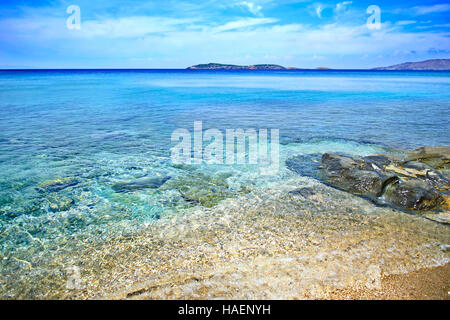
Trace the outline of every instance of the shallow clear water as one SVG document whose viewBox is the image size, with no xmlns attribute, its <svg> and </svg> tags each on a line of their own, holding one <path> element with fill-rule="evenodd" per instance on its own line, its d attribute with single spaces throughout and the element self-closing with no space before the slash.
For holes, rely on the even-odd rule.
<svg viewBox="0 0 450 320">
<path fill-rule="evenodd" d="M 61 296 L 64 266 L 83 263 L 83 258 L 75 259 L 75 251 L 118 242 L 117 238 L 143 235 L 164 224 L 165 219 L 182 214 L 188 216 L 192 210 L 213 210 L 223 201 L 237 201 L 241 197 L 255 197 L 272 192 L 276 194 L 289 179 L 304 179 L 285 169 L 284 161 L 293 155 L 335 152 L 363 155 L 415 148 L 424 145 L 450 145 L 450 72 L 414 72 L 262 71 L 252 72 L 165 70 L 141 71 L 106 71 L 0 71 L 0 251 L 2 262 L 2 297 L 38 297 Z M 280 172 L 274 176 L 260 176 L 257 166 L 176 166 L 170 161 L 171 135 L 176 128 L 185 128 L 193 132 L 193 121 L 202 121 L 204 129 L 275 128 L 280 130 Z M 159 189 L 145 188 L 125 193 L 113 189 L 118 182 L 132 181 L 147 176 L 172 178 Z M 435 233 L 437 243 L 447 243 L 449 230 L 444 226 L 428 226 L 440 229 Z M 205 202 L 187 201 L 186 193 L 194 193 L 194 199 L 204 188 L 208 189 Z M 419 265 L 448 259 L 436 250 L 436 257 L 429 252 Z M 59 190 L 42 190 L 57 179 L 69 183 L 69 187 Z M 424 220 L 411 217 L 409 222 L 419 229 Z M 417 235 L 417 245 L 424 245 L 428 240 Z M 364 201 L 364 210 L 372 210 L 373 204 Z M 313 211 L 319 215 L 327 210 L 319 206 Z M 92 267 L 96 274 L 107 267 L 103 266 Z M 377 208 L 380 212 L 394 214 L 392 210 Z M 99 294 L 93 289 L 88 295 Z M 353 197 L 345 204 L 351 206 Z M 215 216 L 210 211 L 204 215 Z"/>
</svg>

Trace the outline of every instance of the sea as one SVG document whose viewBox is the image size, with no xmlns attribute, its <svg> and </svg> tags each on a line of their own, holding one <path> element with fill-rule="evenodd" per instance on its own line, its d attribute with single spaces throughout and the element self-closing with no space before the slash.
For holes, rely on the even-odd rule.
<svg viewBox="0 0 450 320">
<path fill-rule="evenodd" d="M 381 153 L 399 154 L 423 146 L 450 146 L 450 72 L 327 70 L 4 70 L 0 71 L 0 297 L 7 299 L 42 299 L 61 298 L 130 297 L 143 292 L 149 298 L 291 298 L 326 297 L 326 289 L 377 285 L 380 275 L 401 273 L 449 263 L 450 228 L 425 217 L 378 206 L 369 201 L 333 188 L 308 175 L 290 171 L 284 162 L 294 156 L 310 156 L 319 163 L 322 153 L 335 152 L 357 156 Z M 202 132 L 215 128 L 225 135 L 227 129 L 279 130 L 279 166 L 275 174 L 263 175 L 258 164 L 174 163 L 171 150 L 179 143 L 173 139 L 173 133 L 180 130 L 194 134 L 194 122 L 202 122 Z M 303 197 L 288 192 L 301 187 L 311 188 L 313 196 Z"/>
</svg>

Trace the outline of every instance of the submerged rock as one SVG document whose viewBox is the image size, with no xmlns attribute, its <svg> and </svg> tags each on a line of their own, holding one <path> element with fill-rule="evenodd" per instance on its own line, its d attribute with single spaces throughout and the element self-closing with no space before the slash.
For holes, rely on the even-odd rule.
<svg viewBox="0 0 450 320">
<path fill-rule="evenodd" d="M 367 156 L 362 158 L 365 162 L 365 164 L 370 165 L 373 169 L 378 170 L 383 170 L 390 164 L 395 160 L 393 158 L 383 154 L 376 154 L 374 155 Z"/>
<path fill-rule="evenodd" d="M 303 187 L 305 188 L 300 188 L 293 190 L 289 192 L 290 194 L 299 195 L 305 198 L 307 198 L 311 196 L 316 194 L 316 193 L 313 189 L 308 187 Z"/>
<path fill-rule="evenodd" d="M 422 180 L 435 187 L 442 191 L 447 188 L 450 184 L 450 180 L 443 175 L 438 171 L 426 164 L 414 161 L 401 162 L 403 163 L 392 164 L 386 167 L 385 170 L 395 174 L 404 179 L 409 179 L 413 178 Z"/>
<path fill-rule="evenodd" d="M 48 209 L 53 212 L 60 212 L 69 210 L 75 203 L 73 199 L 63 195 L 59 195 L 58 193 L 54 193 L 50 195 L 46 198 L 46 199 L 48 203 Z"/>
<path fill-rule="evenodd" d="M 43 182 L 37 189 L 40 191 L 46 191 L 55 192 L 60 191 L 69 187 L 77 186 L 76 185 L 80 182 L 74 178 L 70 177 L 63 177 L 65 178 L 60 178 Z"/>
<path fill-rule="evenodd" d="M 317 175 L 317 167 L 319 164 L 316 159 L 320 159 L 322 155 L 320 154 L 312 154 L 308 155 L 302 155 L 296 156 L 292 158 L 287 159 L 285 163 L 288 169 L 292 171 L 301 175 L 309 176 L 313 177 Z"/>
<path fill-rule="evenodd" d="M 407 156 L 407 160 L 412 161 L 419 161 L 423 163 L 427 164 L 436 169 L 441 169 L 450 170 L 450 146 L 438 146 L 436 147 L 422 147 L 408 153 Z"/>
<path fill-rule="evenodd" d="M 128 192 L 145 189 L 155 189 L 161 187 L 165 183 L 172 177 L 167 176 L 165 177 L 145 177 L 129 181 L 122 181 L 118 182 L 111 187 L 116 192 Z"/>
<path fill-rule="evenodd" d="M 44 199 L 40 198 L 38 199 L 33 199 L 20 204 L 14 202 L 14 205 L 10 205 L 4 206 L 0 208 L 0 216 L 11 219 L 24 215 L 38 215 L 41 213 L 44 201 Z"/>
<path fill-rule="evenodd" d="M 426 210 L 432 210 L 436 209 L 444 203 L 444 199 L 442 195 L 430 185 L 424 181 L 418 180 L 399 180 L 387 186 L 383 196 L 388 202 L 394 205 L 405 209 L 421 211 Z"/>
<path fill-rule="evenodd" d="M 341 176 L 339 178 L 335 177 L 330 182 L 349 192 L 368 197 L 371 199 L 375 199 L 382 195 L 385 185 L 396 179 L 396 177 L 392 175 L 388 175 L 373 171 L 353 169 L 346 172 Z"/>
<path fill-rule="evenodd" d="M 309 166 L 321 169 L 315 171 L 315 176 L 332 186 L 345 191 L 368 198 L 377 203 L 387 204 L 398 208 L 426 213 L 428 218 L 431 212 L 448 212 L 450 208 L 450 196 L 449 192 L 450 181 L 446 176 L 429 164 L 431 160 L 438 168 L 447 163 L 446 153 L 449 148 L 443 147 L 435 148 L 420 148 L 424 150 L 416 160 L 412 160 L 411 153 L 409 153 L 407 159 L 380 154 L 363 157 L 352 157 L 338 154 L 326 153 L 322 155 L 322 165 L 318 167 L 309 160 Z M 306 157 L 295 157 L 286 161 L 288 168 L 299 173 L 304 172 Z M 296 189 L 290 193 L 297 193 Z M 422 159 L 428 160 L 423 163 Z"/>
<path fill-rule="evenodd" d="M 322 164 L 329 175 L 333 176 L 334 175 L 338 175 L 346 171 L 359 168 L 363 168 L 364 162 L 360 159 L 334 154 L 325 153 L 322 157 Z"/>
<path fill-rule="evenodd" d="M 200 173 L 192 173 L 187 175 L 181 176 L 176 179 L 171 180 L 164 188 L 172 188 L 177 190 L 185 201 L 192 204 L 201 205 L 207 207 L 212 207 L 219 203 L 222 200 L 244 194 L 250 191 L 247 187 L 243 186 L 238 190 L 232 190 L 226 180 L 231 175 L 227 174 L 208 175 Z"/>
<path fill-rule="evenodd" d="M 393 175 L 382 172 L 380 167 L 367 160 L 343 156 L 335 154 L 324 154 L 322 158 L 323 170 L 324 174 L 322 175 L 327 183 L 349 192 L 368 197 L 373 200 L 382 195 L 384 189 L 386 185 L 397 178 Z"/>
</svg>

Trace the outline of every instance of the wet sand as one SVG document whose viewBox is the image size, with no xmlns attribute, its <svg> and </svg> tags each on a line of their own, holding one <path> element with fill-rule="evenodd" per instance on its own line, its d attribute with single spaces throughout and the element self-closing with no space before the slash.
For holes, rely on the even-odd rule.
<svg viewBox="0 0 450 320">
<path fill-rule="evenodd" d="M 381 282 L 381 289 L 377 290 L 337 290 L 330 295 L 330 299 L 373 300 L 446 300 L 450 300 L 450 264 L 446 264 L 445 266 L 422 269 L 405 274 L 383 276 Z"/>
<path fill-rule="evenodd" d="M 381 280 L 381 285 L 380 289 L 370 290 L 365 289 L 361 290 L 349 288 L 344 290 L 335 290 L 324 292 L 329 300 L 450 300 L 450 263 L 443 266 L 432 268 L 425 268 L 405 274 L 387 275 L 382 275 Z M 147 287 L 129 294 L 121 298 L 130 299 L 151 299 L 151 296 L 147 294 L 157 287 Z M 315 299 L 314 295 L 309 297 L 302 297 L 302 299 Z M 199 279 L 187 279 L 190 280 L 199 281 Z"/>
<path fill-rule="evenodd" d="M 387 275 L 382 275 L 381 280 L 381 288 L 373 290 L 361 290 L 349 288 L 344 290 L 335 290 L 326 292 L 327 299 L 332 300 L 450 300 L 450 263 L 439 267 L 422 269 L 405 274 Z M 148 292 L 155 288 L 151 288 L 142 289 L 127 295 L 124 299 L 150 299 Z M 313 295 L 305 299 L 316 299 Z"/>
<path fill-rule="evenodd" d="M 450 264 L 439 267 L 422 269 L 406 274 L 402 274 L 382 276 L 380 289 L 372 290 L 359 290 L 355 289 L 336 290 L 327 292 L 327 299 L 334 300 L 450 300 Z M 156 288 L 151 288 L 142 289 L 126 296 L 125 299 L 150 299 L 148 292 Z M 305 299 L 316 299 L 312 296 Z"/>
</svg>

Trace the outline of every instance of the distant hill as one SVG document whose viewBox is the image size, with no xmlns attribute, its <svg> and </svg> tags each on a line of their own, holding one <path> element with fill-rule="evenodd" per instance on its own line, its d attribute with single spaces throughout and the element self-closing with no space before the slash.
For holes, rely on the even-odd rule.
<svg viewBox="0 0 450 320">
<path fill-rule="evenodd" d="M 424 70 L 435 71 L 450 70 L 450 59 L 434 59 L 430 60 L 416 62 L 408 62 L 400 64 L 387 67 L 382 67 L 372 69 L 374 70 Z"/>
<path fill-rule="evenodd" d="M 278 65 L 270 64 L 262 64 L 246 66 L 233 65 L 229 64 L 209 63 L 207 64 L 201 64 L 189 67 L 186 69 L 211 69 L 232 70 L 285 70 L 286 68 L 282 66 Z"/>
<path fill-rule="evenodd" d="M 408 62 L 396 65 L 385 67 L 379 67 L 371 70 L 391 70 L 395 71 L 408 70 L 439 71 L 447 70 L 450 71 L 450 59 L 434 59 L 430 60 L 416 62 Z M 279 65 L 273 64 L 265 64 L 247 65 L 249 66 L 227 64 L 215 63 L 208 63 L 206 64 L 200 64 L 189 67 L 186 69 L 190 69 L 225 70 L 314 70 L 312 69 L 292 68 L 287 68 Z M 319 67 L 315 70 L 329 70 L 331 69 L 323 67 Z"/>
</svg>

